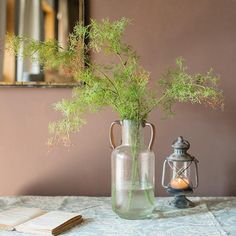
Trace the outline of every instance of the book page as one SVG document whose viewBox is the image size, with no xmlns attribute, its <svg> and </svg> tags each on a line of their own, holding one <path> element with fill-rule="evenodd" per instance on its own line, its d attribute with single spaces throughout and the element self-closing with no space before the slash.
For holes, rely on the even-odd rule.
<svg viewBox="0 0 236 236">
<path fill-rule="evenodd" d="M 16 226 L 16 230 L 20 232 L 39 234 L 48 235 L 52 235 L 52 234 L 56 235 L 63 231 L 71 226 L 78 224 L 82 221 L 82 216 L 77 213 L 72 213 L 60 211 L 52 211 L 31 220 L 20 225 Z"/>
<path fill-rule="evenodd" d="M 14 208 L 4 211 L 0 212 L 0 230 L 14 230 L 15 226 L 16 226 L 25 222 L 36 217 L 46 213 L 46 212 L 38 208 L 16 207 L 18 208 Z"/>
</svg>

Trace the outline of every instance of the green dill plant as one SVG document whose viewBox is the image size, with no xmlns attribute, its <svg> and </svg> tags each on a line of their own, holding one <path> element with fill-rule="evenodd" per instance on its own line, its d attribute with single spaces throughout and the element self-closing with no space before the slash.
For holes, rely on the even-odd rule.
<svg viewBox="0 0 236 236">
<path fill-rule="evenodd" d="M 73 31 L 69 36 L 67 49 L 63 48 L 54 40 L 43 42 L 33 40 L 23 36 L 7 36 L 7 49 L 12 51 L 17 55 L 21 57 L 26 57 L 41 64 L 45 70 L 59 70 L 67 77 L 74 78 L 80 85 L 73 88 L 71 99 L 65 99 L 55 104 L 55 109 L 62 113 L 63 117 L 60 121 L 49 123 L 49 130 L 52 135 L 49 141 L 49 145 L 56 144 L 62 141 L 66 146 L 70 139 L 70 134 L 79 131 L 80 127 L 85 123 L 84 115 L 91 112 L 93 113 L 98 112 L 105 107 L 110 107 L 119 114 L 121 120 L 132 120 L 136 124 L 132 133 L 133 146 L 132 149 L 132 186 L 134 186 L 138 176 L 138 163 L 137 158 L 140 145 L 140 141 L 138 131 L 142 123 L 147 119 L 150 112 L 157 107 L 161 108 L 167 115 L 173 115 L 172 106 L 177 102 L 185 103 L 188 102 L 208 105 L 213 108 L 219 107 L 223 108 L 223 92 L 218 88 L 219 81 L 219 77 L 214 74 L 212 68 L 204 74 L 198 73 L 194 74 L 189 73 L 184 58 L 177 58 L 175 67 L 169 68 L 161 75 L 156 86 L 150 86 L 150 73 L 143 68 L 139 62 L 139 58 L 135 50 L 129 45 L 124 42 L 123 37 L 126 28 L 130 20 L 124 18 L 112 22 L 107 19 L 101 21 L 91 20 L 90 24 L 86 26 L 78 24 L 75 26 Z M 90 58 L 90 53 L 106 56 L 110 63 L 100 63 Z M 146 197 L 152 205 L 154 201 L 154 192 L 151 197 L 148 191 Z M 130 207 L 134 189 L 130 188 L 129 195 L 129 207 Z M 112 188 L 112 192 L 117 191 Z M 85 40 L 89 43 L 84 44 Z"/>
<path fill-rule="evenodd" d="M 213 74 L 213 70 L 209 70 L 206 74 L 191 74 L 189 73 L 184 59 L 180 58 L 176 59 L 176 66 L 165 71 L 158 81 L 159 85 L 155 87 L 150 88 L 150 74 L 139 63 L 139 58 L 136 52 L 130 45 L 126 44 L 122 38 L 126 27 L 131 20 L 124 18 L 112 22 L 107 19 L 101 21 L 91 20 L 90 24 L 86 26 L 78 24 L 74 27 L 73 33 L 69 35 L 68 42 L 68 48 L 64 49 L 54 40 L 43 42 L 33 40 L 23 36 L 7 36 L 7 48 L 13 51 L 16 55 L 29 58 L 33 61 L 36 60 L 46 69 L 60 69 L 67 76 L 72 77 L 82 85 L 74 88 L 71 99 L 65 99 L 55 104 L 55 109 L 63 114 L 63 119 L 57 122 L 54 122 L 49 125 L 49 129 L 52 136 L 49 143 L 56 143 L 62 140 L 65 145 L 68 141 L 71 133 L 79 131 L 79 128 L 85 123 L 84 114 L 91 112 L 97 112 L 106 106 L 110 107 L 119 114 L 121 120 L 127 119 L 141 122 L 147 119 L 149 113 L 156 107 L 160 107 L 168 114 L 172 114 L 172 108 L 174 103 L 179 102 L 204 103 L 212 107 L 223 106 L 223 97 L 222 92 L 218 87 L 219 77 Z M 89 56 L 92 51 L 93 54 L 102 53 L 108 57 L 111 62 L 106 64 L 99 64 L 95 60 L 91 60 Z M 20 54 L 20 48 L 23 44 L 23 49 Z M 90 42 L 84 44 L 85 40 Z"/>
</svg>

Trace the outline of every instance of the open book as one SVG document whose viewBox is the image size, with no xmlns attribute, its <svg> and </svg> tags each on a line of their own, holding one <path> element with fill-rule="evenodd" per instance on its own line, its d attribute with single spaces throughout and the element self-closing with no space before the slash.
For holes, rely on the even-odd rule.
<svg viewBox="0 0 236 236">
<path fill-rule="evenodd" d="M 0 213 L 0 230 L 15 230 L 20 232 L 36 234 L 49 235 L 57 235 L 65 231 L 82 222 L 82 216 L 76 213 L 72 213 L 60 211 L 56 211 L 46 212 L 38 208 L 16 207 L 18 208 L 14 208 L 1 212 Z"/>
</svg>

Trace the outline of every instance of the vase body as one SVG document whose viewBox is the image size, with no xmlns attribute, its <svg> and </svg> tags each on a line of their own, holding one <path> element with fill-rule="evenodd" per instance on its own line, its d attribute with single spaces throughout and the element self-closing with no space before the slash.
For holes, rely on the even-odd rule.
<svg viewBox="0 0 236 236">
<path fill-rule="evenodd" d="M 155 160 L 155 156 L 151 148 L 154 136 L 154 129 L 153 125 L 146 123 L 141 124 L 131 120 L 115 121 L 122 127 L 122 141 L 121 145 L 114 147 L 113 134 L 111 130 L 111 145 L 114 149 L 111 156 L 112 174 L 112 208 L 121 218 L 130 219 L 142 219 L 150 216 L 154 208 L 155 200 L 154 196 Z M 151 139 L 148 146 L 146 145 L 143 139 L 143 128 L 148 125 L 151 129 Z"/>
</svg>

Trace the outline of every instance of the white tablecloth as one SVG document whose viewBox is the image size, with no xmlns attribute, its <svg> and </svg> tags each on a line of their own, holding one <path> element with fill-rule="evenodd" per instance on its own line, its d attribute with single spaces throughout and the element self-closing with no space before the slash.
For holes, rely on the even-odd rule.
<svg viewBox="0 0 236 236">
<path fill-rule="evenodd" d="M 23 196 L 21 197 L 0 197 L 0 211 L 4 210 L 8 208 L 19 206 L 34 207 L 38 207 L 45 210 L 60 210 L 64 211 L 77 212 L 83 215 L 84 221 L 82 224 L 62 234 L 70 236 L 114 236 L 112 235 L 131 236 L 188 236 L 195 235 L 206 236 L 231 235 L 236 236 L 236 197 L 206 198 L 190 198 L 197 204 L 194 208 L 182 210 L 173 208 L 170 204 L 171 198 L 156 198 L 156 209 L 151 219 L 141 220 L 126 220 L 119 218 L 116 214 L 112 212 L 110 198 L 102 197 L 73 197 L 75 196 L 55 197 Z M 0 231 L 0 236 L 17 236 L 30 235 L 15 232 Z"/>
</svg>

